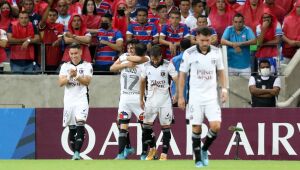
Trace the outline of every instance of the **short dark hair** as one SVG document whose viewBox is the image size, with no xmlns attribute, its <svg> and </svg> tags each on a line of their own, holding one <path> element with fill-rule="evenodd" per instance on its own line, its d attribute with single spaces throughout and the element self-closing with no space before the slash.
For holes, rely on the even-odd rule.
<svg viewBox="0 0 300 170">
<path fill-rule="evenodd" d="M 81 48 L 80 44 L 76 43 L 73 43 L 69 45 L 69 48 L 72 49 L 73 48 L 74 50 L 74 48 L 78 49 L 82 49 Z"/>
<path fill-rule="evenodd" d="M 136 14 L 137 14 L 142 11 L 146 13 L 147 16 L 148 14 L 148 10 L 144 7 L 139 7 L 138 9 L 137 7 Z"/>
<path fill-rule="evenodd" d="M 159 11 L 164 8 L 167 8 L 166 5 L 159 5 L 156 7 L 156 11 Z"/>
<path fill-rule="evenodd" d="M 171 16 L 171 14 L 175 14 L 176 15 L 181 16 L 181 12 L 178 10 L 172 10 L 169 15 Z"/>
<path fill-rule="evenodd" d="M 192 4 L 191 2 L 192 7 L 196 6 L 198 3 L 202 3 L 203 7 L 205 7 L 205 3 L 201 0 L 192 0 Z"/>
<path fill-rule="evenodd" d="M 197 35 L 201 35 L 200 34 L 205 36 L 209 36 L 212 35 L 212 32 L 210 28 L 206 27 L 201 27 L 203 28 L 198 28 L 196 31 Z"/>
<path fill-rule="evenodd" d="M 103 17 L 107 18 L 112 21 L 112 17 L 114 17 L 109 13 L 105 13 Z"/>
<path fill-rule="evenodd" d="M 197 17 L 197 21 L 199 18 L 207 18 L 205 19 L 209 18 L 205 15 L 200 15 Z"/>
<path fill-rule="evenodd" d="M 19 15 L 17 16 L 20 16 L 20 14 L 27 14 L 29 16 L 28 12 L 24 11 L 19 12 Z"/>
<path fill-rule="evenodd" d="M 127 45 L 131 45 L 129 44 L 135 45 L 139 43 L 139 40 L 135 39 L 132 39 L 127 41 Z"/>
<path fill-rule="evenodd" d="M 189 39 L 185 38 L 183 38 L 180 42 L 180 47 L 182 51 L 186 50 L 187 49 L 191 46 L 191 41 Z"/>
<path fill-rule="evenodd" d="M 270 67 L 271 65 L 270 61 L 266 59 L 263 59 L 259 61 L 259 67 L 260 67 L 262 63 L 267 63 Z"/>
<path fill-rule="evenodd" d="M 150 52 L 150 57 L 157 57 L 162 55 L 161 51 L 161 47 L 159 45 L 155 45 L 151 47 Z"/>
<path fill-rule="evenodd" d="M 135 45 L 135 54 L 138 56 L 145 56 L 147 51 L 147 47 L 146 44 L 142 43 L 139 43 Z"/>
<path fill-rule="evenodd" d="M 182 2 L 189 2 L 190 4 L 190 0 L 180 0 L 180 4 Z"/>
<path fill-rule="evenodd" d="M 244 20 L 244 16 L 240 13 L 236 13 L 233 18 L 234 20 L 235 17 L 239 17 L 237 18 L 242 17 Z"/>
<path fill-rule="evenodd" d="M 56 9 L 52 8 L 48 11 L 51 12 L 53 12 L 57 14 L 58 16 L 58 11 Z"/>
</svg>

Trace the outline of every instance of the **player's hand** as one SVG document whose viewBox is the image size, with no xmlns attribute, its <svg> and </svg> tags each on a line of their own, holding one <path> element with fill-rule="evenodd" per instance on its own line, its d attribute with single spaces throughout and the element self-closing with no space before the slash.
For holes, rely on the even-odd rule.
<svg viewBox="0 0 300 170">
<path fill-rule="evenodd" d="M 172 95 L 172 102 L 173 104 L 177 103 L 178 99 L 177 95 L 175 93 L 173 97 Z"/>
<path fill-rule="evenodd" d="M 76 66 L 75 68 L 71 68 L 69 72 L 71 78 L 72 77 L 76 77 L 77 75 L 77 71 Z"/>
<path fill-rule="evenodd" d="M 239 53 L 243 50 L 239 47 L 238 47 L 234 48 L 234 49 L 236 53 Z"/>
<path fill-rule="evenodd" d="M 266 20 L 267 21 L 263 21 L 262 28 L 263 29 L 265 30 L 266 29 L 270 26 L 270 21 Z"/>
<path fill-rule="evenodd" d="M 228 90 L 226 88 L 222 88 L 221 93 L 221 102 L 224 103 L 227 101 L 228 94 Z"/>
<path fill-rule="evenodd" d="M 109 41 L 101 40 L 100 39 L 100 44 L 107 45 L 107 42 Z"/>
<path fill-rule="evenodd" d="M 179 97 L 178 100 L 178 107 L 184 110 L 185 108 L 185 101 L 184 97 Z"/>
<path fill-rule="evenodd" d="M 141 100 L 140 102 L 140 106 L 143 111 L 145 108 L 145 104 L 144 100 Z"/>
</svg>

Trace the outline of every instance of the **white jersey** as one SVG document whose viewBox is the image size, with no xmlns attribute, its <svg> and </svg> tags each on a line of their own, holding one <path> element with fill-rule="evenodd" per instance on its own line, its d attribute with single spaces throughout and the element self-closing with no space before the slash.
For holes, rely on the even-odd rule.
<svg viewBox="0 0 300 170">
<path fill-rule="evenodd" d="M 189 86 L 189 100 L 196 100 L 203 105 L 210 104 L 217 101 L 218 96 L 217 89 L 217 77 L 216 70 L 223 70 L 224 68 L 221 50 L 213 46 L 210 46 L 210 51 L 205 55 L 201 53 L 197 45 L 194 45 L 186 50 L 183 54 L 182 62 L 180 66 L 180 71 L 185 73 L 189 73 L 190 77 Z"/>
<path fill-rule="evenodd" d="M 166 60 L 163 60 L 163 62 L 160 66 L 156 68 L 157 67 L 152 66 L 150 62 L 147 62 L 144 66 L 141 76 L 143 78 L 147 78 L 147 102 L 151 103 L 152 108 L 153 107 L 165 107 L 171 104 L 171 100 L 169 90 L 169 75 L 172 77 L 176 77 L 178 73 L 175 69 L 174 65 L 170 62 Z"/>
<path fill-rule="evenodd" d="M 88 87 L 84 85 L 79 83 L 80 82 L 71 78 L 65 87 L 64 100 L 64 106 L 70 106 L 84 103 L 88 103 Z M 92 77 L 93 71 L 93 69 L 91 63 L 85 62 L 80 63 L 79 65 L 75 66 L 70 62 L 67 62 L 62 65 L 59 75 L 65 75 L 65 76 L 69 75 L 69 73 L 70 69 L 76 67 L 77 71 L 77 74 L 79 74 L 79 76 L 88 76 Z"/>
<path fill-rule="evenodd" d="M 68 16 L 63 17 L 59 15 L 57 21 L 56 19 L 56 23 L 60 23 L 60 24 L 64 25 L 64 30 L 67 31 L 68 29 L 68 23 L 71 17 L 71 15 L 66 15 Z"/>
</svg>

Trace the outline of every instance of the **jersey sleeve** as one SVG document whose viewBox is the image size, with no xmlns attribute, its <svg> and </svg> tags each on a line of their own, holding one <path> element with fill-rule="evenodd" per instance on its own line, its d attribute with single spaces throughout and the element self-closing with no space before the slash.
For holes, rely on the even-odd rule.
<svg viewBox="0 0 300 170">
<path fill-rule="evenodd" d="M 147 74 L 146 73 L 146 68 L 144 64 L 142 64 L 141 67 L 141 78 L 146 78 Z"/>
<path fill-rule="evenodd" d="M 7 32 L 6 34 L 5 30 L 0 29 L 0 40 L 6 40 L 7 41 L 8 40 L 7 36 Z"/>
<path fill-rule="evenodd" d="M 186 73 L 188 72 L 190 68 L 189 61 L 189 54 L 186 50 L 183 54 L 183 55 L 180 65 L 179 71 Z"/>
<path fill-rule="evenodd" d="M 274 82 L 273 87 L 277 87 L 281 88 L 281 82 L 279 77 L 277 77 Z"/>
<path fill-rule="evenodd" d="M 129 24 L 127 30 L 126 34 L 131 34 L 132 36 L 133 32 L 133 25 L 131 24 Z"/>
<path fill-rule="evenodd" d="M 249 80 L 248 86 L 256 85 L 255 79 L 252 75 Z"/>
<path fill-rule="evenodd" d="M 122 40 L 123 42 L 123 38 L 122 35 L 120 31 L 117 31 L 116 34 L 116 41 Z"/>
<path fill-rule="evenodd" d="M 167 25 L 163 25 L 160 35 L 161 36 L 168 36 L 167 29 Z"/>
<path fill-rule="evenodd" d="M 63 64 L 60 70 L 59 76 L 60 75 L 67 76 L 68 74 L 67 70 L 68 71 L 67 69 L 67 65 L 65 64 Z"/>
<path fill-rule="evenodd" d="M 222 55 L 221 49 L 219 49 L 218 52 L 217 57 L 218 55 L 217 62 L 217 70 L 224 70 L 223 56 Z"/>
<path fill-rule="evenodd" d="M 230 41 L 230 27 L 227 27 L 224 32 L 222 36 L 222 39 L 224 39 L 228 41 Z"/>
<path fill-rule="evenodd" d="M 184 24 L 184 28 L 183 37 L 185 38 L 190 36 L 189 31 L 189 27 L 188 29 L 187 25 Z"/>
<path fill-rule="evenodd" d="M 89 62 L 88 64 L 87 62 L 86 67 L 84 71 L 84 75 L 92 77 L 93 75 L 93 68 L 91 64 Z"/>
<path fill-rule="evenodd" d="M 176 77 L 178 74 L 173 63 L 171 61 L 168 66 L 168 72 L 171 77 Z"/>
</svg>

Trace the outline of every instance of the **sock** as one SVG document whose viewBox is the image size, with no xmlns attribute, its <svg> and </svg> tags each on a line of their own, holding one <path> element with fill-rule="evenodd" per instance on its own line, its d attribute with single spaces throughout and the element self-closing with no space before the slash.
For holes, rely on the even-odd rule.
<svg viewBox="0 0 300 170">
<path fill-rule="evenodd" d="M 81 152 L 80 151 L 81 149 L 84 141 L 84 137 L 85 131 L 84 126 L 77 126 L 76 129 L 77 127 L 77 131 L 75 145 L 75 151 Z"/>
<path fill-rule="evenodd" d="M 126 140 L 127 138 L 126 144 L 126 148 L 131 148 L 130 138 L 129 131 L 127 131 L 127 135 Z"/>
<path fill-rule="evenodd" d="M 124 129 L 120 129 L 119 138 L 119 154 L 123 152 L 127 142 L 127 135 L 128 131 Z"/>
<path fill-rule="evenodd" d="M 142 154 L 146 154 L 145 155 L 147 154 L 148 146 L 148 145 L 145 141 L 144 128 L 142 123 L 141 122 L 142 133 L 143 131 L 142 140 Z"/>
<path fill-rule="evenodd" d="M 163 153 L 167 154 L 170 146 L 171 135 L 170 128 L 166 128 L 162 130 L 163 134 L 163 144 L 162 153 Z"/>
<path fill-rule="evenodd" d="M 197 133 L 193 132 L 192 137 L 193 146 L 193 150 L 195 155 L 195 162 L 201 161 L 200 151 L 201 145 L 200 147 L 201 143 L 201 133 Z"/>
<path fill-rule="evenodd" d="M 207 134 L 205 142 L 202 148 L 203 151 L 207 151 L 210 146 L 216 138 L 217 137 L 217 133 L 212 131 L 210 128 Z"/>
<path fill-rule="evenodd" d="M 77 132 L 76 126 L 69 126 L 69 136 L 68 134 L 69 142 L 72 152 L 73 151 L 74 153 L 75 149 L 75 140 L 76 142 L 75 136 Z"/>
</svg>

